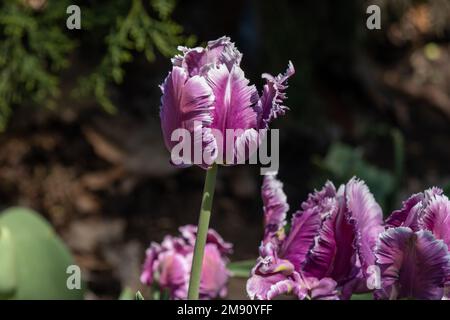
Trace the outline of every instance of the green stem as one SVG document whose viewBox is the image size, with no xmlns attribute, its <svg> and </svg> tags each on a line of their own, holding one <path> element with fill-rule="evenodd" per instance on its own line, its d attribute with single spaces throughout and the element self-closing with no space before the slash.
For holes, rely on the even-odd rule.
<svg viewBox="0 0 450 320">
<path fill-rule="evenodd" d="M 189 300 L 198 300 L 203 258 L 210 218 L 216 180 L 217 170 L 217 164 L 213 164 L 213 166 L 208 170 L 206 174 L 201 207 L 198 224 L 198 228 L 195 245 L 191 271 L 189 284 L 188 297 Z"/>
</svg>

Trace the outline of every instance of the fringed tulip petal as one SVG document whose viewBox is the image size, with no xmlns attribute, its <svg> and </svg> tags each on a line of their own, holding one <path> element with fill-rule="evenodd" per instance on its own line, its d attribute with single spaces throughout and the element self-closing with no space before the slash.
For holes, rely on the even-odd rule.
<svg viewBox="0 0 450 320">
<path fill-rule="evenodd" d="M 391 215 L 386 219 L 386 227 L 388 228 L 404 226 L 405 227 L 409 227 L 416 231 L 418 230 L 417 221 L 417 215 L 422 205 L 421 204 L 424 198 L 423 193 L 419 193 L 411 196 L 410 198 L 403 202 L 403 207 L 399 210 L 393 211 Z"/>
<path fill-rule="evenodd" d="M 288 292 L 288 282 L 292 287 L 293 282 L 281 274 L 277 274 L 265 276 L 254 274 L 247 282 L 246 287 L 247 293 L 251 300 L 267 300 L 272 299 L 278 295 Z"/>
<path fill-rule="evenodd" d="M 218 145 L 224 156 L 223 160 L 226 162 L 228 153 L 235 152 L 234 148 L 236 139 L 242 135 L 246 129 L 256 128 L 258 112 L 255 106 L 258 98 L 255 86 L 249 86 L 249 81 L 245 78 L 244 73 L 239 66 L 235 66 L 229 71 L 225 65 L 220 65 L 212 68 L 208 72 L 206 77 L 208 84 L 212 89 L 216 99 L 214 105 L 212 128 L 217 130 L 221 134 L 222 140 L 222 146 Z M 226 136 L 227 130 L 232 130 L 233 136 L 232 143 L 230 146 Z M 235 156 L 232 157 L 234 162 Z"/>
<path fill-rule="evenodd" d="M 206 73 L 211 66 L 215 65 L 224 64 L 230 71 L 234 65 L 239 65 L 242 59 L 242 55 L 228 37 L 223 37 L 213 41 L 209 41 L 206 48 L 197 47 L 192 49 L 184 47 L 177 48 L 183 53 L 180 55 L 175 56 L 172 60 L 173 66 L 183 67 L 188 72 L 189 76 L 192 76 Z"/>
<path fill-rule="evenodd" d="M 301 298 L 306 292 L 306 296 L 313 300 L 338 300 L 338 292 L 336 289 L 337 283 L 333 279 L 329 278 L 325 278 L 319 279 L 312 277 L 302 277 L 300 276 L 297 281 L 299 284 L 298 288 L 302 294 L 298 297 Z"/>
<path fill-rule="evenodd" d="M 216 245 L 211 243 L 207 243 L 205 247 L 205 251 L 203 260 L 202 273 L 200 285 L 200 296 L 205 297 L 224 297 L 227 292 L 227 287 L 226 287 L 230 273 L 226 267 L 227 260 L 223 259 L 222 254 Z"/>
<path fill-rule="evenodd" d="M 387 228 L 404 226 L 402 227 L 408 227 L 415 231 L 420 230 L 419 221 L 423 213 L 423 209 L 426 208 L 430 200 L 435 196 L 441 195 L 444 192 L 440 189 L 434 187 L 426 190 L 422 193 L 415 194 L 405 201 L 403 203 L 402 209 L 394 211 L 392 213 L 386 220 L 386 226 Z"/>
<path fill-rule="evenodd" d="M 431 231 L 436 238 L 444 241 L 448 248 L 450 248 L 450 201 L 446 196 L 442 195 L 435 195 L 430 201 L 428 205 L 424 210 L 424 214 L 421 218 L 420 224 L 421 228 Z"/>
<path fill-rule="evenodd" d="M 172 296 L 175 292 L 179 292 L 183 291 L 189 278 L 189 273 L 190 267 L 186 257 L 178 253 L 168 251 L 160 253 L 155 267 L 156 269 L 156 280 L 162 288 L 166 288 L 170 290 Z M 183 299 L 184 297 L 175 295 L 175 298 L 179 299 Z"/>
<path fill-rule="evenodd" d="M 446 246 L 441 240 L 437 240 L 431 232 L 423 230 L 415 232 L 409 228 L 403 227 L 389 229 L 380 235 L 379 241 L 376 251 L 377 263 L 381 270 L 381 280 L 382 288 L 375 293 L 378 299 L 400 299 L 404 298 L 427 299 L 442 299 L 444 292 L 444 287 L 445 281 L 450 272 L 450 257 Z"/>
<path fill-rule="evenodd" d="M 280 115 L 284 115 L 284 114 L 288 107 L 282 104 L 286 98 L 287 81 L 295 72 L 292 62 L 289 62 L 286 72 L 275 77 L 268 74 L 263 74 L 262 78 L 266 80 L 266 84 L 264 85 L 262 95 L 258 103 L 261 113 L 259 119 L 259 128 L 267 128 L 270 122 L 275 119 Z"/>
<path fill-rule="evenodd" d="M 334 186 L 331 182 L 327 182 L 322 189 L 313 193 L 308 196 L 308 200 L 302 203 L 302 210 L 294 214 L 291 223 L 291 229 L 282 247 L 283 256 L 289 259 L 295 266 L 297 271 L 302 267 L 310 250 L 315 243 L 316 238 L 320 238 L 320 229 L 324 220 L 337 210 L 336 193 Z"/>
<path fill-rule="evenodd" d="M 340 284 L 353 278 L 352 272 L 355 258 L 355 253 L 353 245 L 355 237 L 354 227 L 349 222 L 342 208 L 335 208 L 333 213 L 324 221 L 318 235 L 316 243 L 312 249 L 304 267 L 305 273 L 320 279 L 324 277 L 331 277 Z"/>
<path fill-rule="evenodd" d="M 286 215 L 289 209 L 286 195 L 283 190 L 283 184 L 277 179 L 275 174 L 271 175 L 267 175 L 264 177 L 261 195 L 262 195 L 263 206 L 264 216 L 264 221 L 265 231 L 266 235 L 272 234 L 280 230 L 285 225 L 286 221 Z"/>
<path fill-rule="evenodd" d="M 160 250 L 160 246 L 156 243 L 152 243 L 148 249 L 146 251 L 146 256 L 143 268 L 143 271 L 140 277 L 140 281 L 144 284 L 149 285 L 153 282 L 154 264 L 157 258 L 158 254 Z"/>
<path fill-rule="evenodd" d="M 305 211 L 309 209 L 315 208 L 319 208 L 322 213 L 322 219 L 326 215 L 330 214 L 333 206 L 335 206 L 336 191 L 335 187 L 333 183 L 329 181 L 327 181 L 322 189 L 314 192 L 308 195 L 308 199 L 301 204 L 301 208 Z"/>
<path fill-rule="evenodd" d="M 355 228 L 355 245 L 359 253 L 359 261 L 361 265 L 363 274 L 366 274 L 367 267 L 375 265 L 375 260 L 374 251 L 379 234 L 383 231 L 383 217 L 381 208 L 375 200 L 372 194 L 365 183 L 359 179 L 352 178 L 348 183 L 345 190 L 346 194 L 346 205 L 348 212 L 349 218 Z"/>
<path fill-rule="evenodd" d="M 297 212 L 294 216 L 291 223 L 291 228 L 289 233 L 282 245 L 281 251 L 281 255 L 292 263 L 297 271 L 299 271 L 303 265 L 306 257 L 314 243 L 314 240 L 319 230 L 321 223 L 320 213 L 314 209 L 310 209 L 302 212 Z"/>
<path fill-rule="evenodd" d="M 206 79 L 196 76 L 189 79 L 184 70 L 178 67 L 174 67 L 172 71 L 166 79 L 164 83 L 161 87 L 163 94 L 161 101 L 160 116 L 163 135 L 166 146 L 170 151 L 179 141 L 172 141 L 172 135 L 176 129 L 184 129 L 191 133 L 200 132 L 200 139 L 205 131 L 212 122 L 212 117 L 211 112 L 213 107 L 214 97 L 212 90 L 207 84 Z M 205 147 L 212 146 L 213 151 L 215 148 L 215 141 L 210 137 L 201 141 L 188 141 L 192 146 L 199 143 Z M 192 163 L 193 152 L 191 155 L 183 157 L 183 161 L 189 164 Z"/>
</svg>

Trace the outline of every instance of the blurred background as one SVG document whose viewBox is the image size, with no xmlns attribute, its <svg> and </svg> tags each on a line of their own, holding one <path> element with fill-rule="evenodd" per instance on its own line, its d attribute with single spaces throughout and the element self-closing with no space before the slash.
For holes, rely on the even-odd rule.
<svg viewBox="0 0 450 320">
<path fill-rule="evenodd" d="M 0 209 L 16 206 L 32 208 L 48 221 L 70 250 L 86 282 L 85 297 L 91 299 L 116 299 L 124 288 L 140 289 L 139 276 L 146 248 L 151 241 L 161 241 L 165 234 L 176 234 L 179 225 L 196 224 L 205 172 L 197 167 L 179 170 L 169 166 L 169 154 L 163 144 L 159 120 L 160 84 L 167 74 L 178 45 L 200 45 L 224 35 L 230 36 L 244 56 L 241 65 L 250 81 L 262 89 L 261 72 L 276 74 L 285 70 L 288 60 L 293 60 L 297 73 L 289 82 L 287 105 L 292 109 L 273 126 L 280 129 L 280 163 L 279 178 L 283 181 L 293 213 L 309 193 L 329 179 L 339 185 L 355 174 L 366 181 L 387 215 L 409 194 L 433 186 L 450 187 L 450 2 L 446 0 L 424 0 L 272 1 L 242 0 L 215 1 L 197 0 L 91 0 L 3 0 L 0 9 Z M 255 259 L 262 232 L 261 177 L 257 166 L 220 167 L 211 226 L 234 245 L 232 260 Z M 71 3 L 81 7 L 81 30 L 68 30 L 66 9 Z M 366 9 L 372 3 L 381 7 L 381 30 L 368 30 Z M 232 280 L 229 298 L 245 298 L 245 280 Z"/>
</svg>

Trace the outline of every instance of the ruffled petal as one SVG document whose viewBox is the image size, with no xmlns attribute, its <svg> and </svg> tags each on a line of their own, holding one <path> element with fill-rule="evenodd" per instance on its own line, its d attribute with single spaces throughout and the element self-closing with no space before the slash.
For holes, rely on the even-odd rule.
<svg viewBox="0 0 450 320">
<path fill-rule="evenodd" d="M 308 298 L 312 300 L 338 300 L 338 291 L 336 290 L 337 282 L 330 278 L 325 278 L 319 279 L 312 277 L 305 277 L 299 273 L 293 276 L 297 285 L 295 289 L 296 293 L 300 299 Z"/>
<path fill-rule="evenodd" d="M 315 238 L 318 234 L 321 223 L 320 213 L 317 209 L 313 209 L 297 212 L 293 217 L 289 234 L 286 238 L 282 245 L 280 256 L 290 261 L 294 266 L 296 271 L 300 272 L 306 257 L 314 243 Z"/>
<path fill-rule="evenodd" d="M 294 271 L 294 265 L 288 260 L 282 258 L 278 256 L 278 244 L 274 241 L 267 242 L 263 242 L 259 248 L 260 256 L 257 260 L 253 273 L 264 275 L 270 275 L 274 274 L 279 273 L 286 275 L 291 275 Z"/>
<path fill-rule="evenodd" d="M 336 189 L 333 183 L 329 181 L 327 181 L 322 189 L 309 194 L 307 200 L 301 204 L 301 208 L 305 211 L 309 209 L 316 208 L 318 207 L 320 211 L 324 213 L 324 214 L 328 214 L 332 211 L 332 207 L 335 206 Z"/>
<path fill-rule="evenodd" d="M 234 66 L 230 71 L 223 65 L 219 65 L 208 72 L 206 79 L 212 89 L 216 99 L 214 106 L 214 119 L 212 127 L 221 130 L 224 134 L 226 129 L 241 129 L 256 128 L 256 118 L 257 114 L 254 106 L 257 100 L 257 92 L 255 87 L 249 85 L 249 80 L 245 78 L 244 71 L 238 66 Z"/>
<path fill-rule="evenodd" d="M 266 84 L 264 85 L 262 95 L 258 103 L 260 114 L 258 123 L 260 128 L 268 128 L 269 123 L 280 115 L 284 115 L 284 114 L 288 107 L 283 105 L 283 103 L 286 98 L 285 90 L 287 89 L 287 80 L 296 72 L 292 63 L 290 60 L 286 72 L 275 77 L 268 74 L 263 74 L 262 78 L 266 80 Z"/>
<path fill-rule="evenodd" d="M 303 209 L 293 215 L 290 232 L 283 244 L 282 249 L 282 256 L 290 260 L 295 266 L 298 272 L 303 264 L 307 255 L 314 244 L 319 234 L 323 219 L 324 220 L 337 210 L 336 193 L 334 185 L 328 181 L 322 189 L 309 195 L 307 201 L 303 202 L 301 206 Z"/>
<path fill-rule="evenodd" d="M 142 272 L 140 278 L 141 283 L 147 285 L 151 285 L 153 282 L 154 264 L 157 258 L 160 251 L 160 247 L 157 243 L 152 243 L 148 249 L 146 251 L 146 256 Z"/>
<path fill-rule="evenodd" d="M 242 59 L 242 55 L 228 37 L 223 37 L 213 41 L 209 41 L 206 48 L 198 47 L 192 49 L 180 46 L 178 49 L 182 54 L 175 56 L 172 60 L 173 66 L 182 67 L 188 72 L 189 76 L 200 75 L 204 75 L 211 66 L 218 64 L 224 64 L 230 71 L 234 65 L 239 65 Z"/>
<path fill-rule="evenodd" d="M 418 211 L 421 207 L 421 203 L 423 199 L 423 193 L 415 194 L 410 197 L 410 198 L 403 202 L 403 207 L 399 210 L 393 211 L 391 215 L 387 218 L 385 223 L 387 228 L 399 227 L 402 226 L 409 227 L 416 231 L 418 230 L 417 223 L 417 215 Z"/>
<path fill-rule="evenodd" d="M 209 243 L 205 247 L 200 286 L 200 296 L 204 299 L 212 299 L 225 296 L 227 292 L 226 287 L 230 274 L 230 273 L 226 267 L 227 259 L 224 258 L 216 245 Z"/>
<path fill-rule="evenodd" d="M 262 188 L 262 196 L 264 215 L 264 223 L 266 236 L 272 234 L 276 232 L 285 226 L 286 222 L 286 215 L 289 209 L 286 195 L 283 190 L 283 184 L 276 178 L 276 174 L 270 174 L 264 176 Z"/>
<path fill-rule="evenodd" d="M 432 187 L 424 191 L 424 199 L 426 203 L 428 203 L 436 196 L 443 195 L 443 190 L 440 188 L 436 187 Z"/>
<path fill-rule="evenodd" d="M 169 290 L 173 299 L 185 299 L 187 295 L 187 286 L 190 270 L 190 264 L 187 258 L 181 254 L 169 251 L 165 251 L 160 254 L 155 264 L 155 279 L 161 288 Z"/>
<path fill-rule="evenodd" d="M 195 139 L 195 132 L 200 134 L 200 141 L 195 142 L 191 140 L 183 141 L 183 143 L 202 143 L 204 148 L 209 147 L 215 150 L 215 140 L 210 135 L 208 139 L 201 140 L 202 135 L 212 122 L 212 116 L 214 97 L 213 93 L 204 78 L 197 76 L 189 78 L 184 70 L 178 67 L 173 67 L 172 72 L 170 73 L 161 87 L 162 93 L 160 113 L 162 130 L 165 143 L 170 152 L 173 147 L 179 143 L 179 141 L 171 141 L 171 137 L 173 132 L 178 129 L 185 129 L 191 134 L 189 138 Z M 182 162 L 192 162 L 194 152 L 192 148 L 191 155 L 182 155 Z"/>
<path fill-rule="evenodd" d="M 315 240 L 315 243 L 306 261 L 304 268 L 305 274 L 312 277 L 322 278 L 331 274 L 333 269 L 333 262 L 336 254 L 337 246 L 335 238 L 335 234 L 334 230 L 337 216 L 337 211 L 332 216 L 328 217 L 323 223 L 318 236 Z"/>
<path fill-rule="evenodd" d="M 444 292 L 444 287 L 445 281 L 450 272 L 450 256 L 446 246 L 442 240 L 437 240 L 430 231 L 423 230 L 416 232 L 406 227 L 390 228 L 381 235 L 376 250 L 377 263 L 381 271 L 381 281 L 382 289 L 376 291 L 376 297 L 380 299 L 400 299 L 405 298 L 428 299 L 442 299 Z"/>
<path fill-rule="evenodd" d="M 311 287 L 311 294 L 310 292 L 311 299 L 316 300 L 338 300 L 338 292 L 336 289 L 337 284 L 333 279 L 329 278 L 324 278 L 319 280 L 315 279 L 315 281 Z"/>
<path fill-rule="evenodd" d="M 251 299 L 266 300 L 272 300 L 281 295 L 287 295 L 291 294 L 296 296 L 300 300 L 308 299 L 313 300 L 338 300 L 338 292 L 336 288 L 337 283 L 332 278 L 327 278 L 319 279 L 310 277 L 306 277 L 295 271 L 293 274 L 287 277 L 278 274 L 267 276 L 253 275 L 247 282 L 247 293 Z"/>
<path fill-rule="evenodd" d="M 294 286 L 294 282 L 281 274 L 276 274 L 268 276 L 264 276 L 253 274 L 248 280 L 246 286 L 247 293 L 251 300 L 269 300 L 274 298 L 279 295 L 289 293 Z"/>
<path fill-rule="evenodd" d="M 209 61 L 216 63 L 220 63 L 225 64 L 230 71 L 233 67 L 235 65 L 239 66 L 241 62 L 242 55 L 235 46 L 229 37 L 224 36 L 216 40 L 210 41 L 209 40 L 207 48 L 208 50 L 208 55 Z"/>
<path fill-rule="evenodd" d="M 431 231 L 436 238 L 444 241 L 448 248 L 450 248 L 450 201 L 446 196 L 442 195 L 435 195 L 430 201 L 428 205 L 424 210 L 423 216 L 421 217 L 420 224 L 421 228 Z"/>
<path fill-rule="evenodd" d="M 322 224 L 319 234 L 313 247 L 307 258 L 304 268 L 305 274 L 320 279 L 326 277 L 331 277 L 340 285 L 354 277 L 355 254 L 354 245 L 355 233 L 354 226 L 350 223 L 345 210 L 342 197 L 338 197 L 337 201 L 338 203 L 334 208 L 331 214 L 327 216 Z"/>
<path fill-rule="evenodd" d="M 258 114 L 255 107 L 257 100 L 257 92 L 255 86 L 248 86 L 249 82 L 245 77 L 244 73 L 239 66 L 234 66 L 230 71 L 224 64 L 211 68 L 208 72 L 206 76 L 207 81 L 213 92 L 216 99 L 214 104 L 213 119 L 211 126 L 220 137 L 216 137 L 218 147 L 221 151 L 222 159 L 223 164 L 231 157 L 234 165 L 235 153 L 235 141 L 248 129 L 252 129 L 256 128 Z M 231 132 L 233 135 L 230 141 L 227 137 Z M 233 157 L 229 155 L 233 151 Z"/>
<path fill-rule="evenodd" d="M 345 189 L 346 199 L 346 206 L 348 211 L 348 215 L 352 225 L 354 225 L 355 231 L 355 245 L 359 254 L 359 261 L 361 265 L 363 274 L 367 276 L 367 268 L 375 264 L 375 257 L 373 252 L 375 248 L 379 234 L 383 231 L 383 217 L 381 208 L 375 200 L 372 194 L 364 182 L 353 177 L 347 184 Z"/>
<path fill-rule="evenodd" d="M 234 157 L 233 164 L 244 164 L 247 159 L 251 159 L 252 156 L 255 155 L 262 141 L 265 136 L 265 132 L 261 132 L 252 128 L 250 129 L 241 130 L 240 134 L 237 130 L 238 133 L 234 143 L 234 151 L 233 153 Z"/>
<path fill-rule="evenodd" d="M 423 193 L 414 194 L 410 198 L 403 202 L 402 209 L 394 211 L 386 220 L 386 226 L 387 228 L 403 226 L 404 227 L 408 227 L 417 232 L 420 229 L 419 222 L 423 213 L 423 209 L 427 207 L 430 201 L 436 196 L 442 195 L 443 191 L 439 188 L 434 187 L 424 191 Z"/>
</svg>

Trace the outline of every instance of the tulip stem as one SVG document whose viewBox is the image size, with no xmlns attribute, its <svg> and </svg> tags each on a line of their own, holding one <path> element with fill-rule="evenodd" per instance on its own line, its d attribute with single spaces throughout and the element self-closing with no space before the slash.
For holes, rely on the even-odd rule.
<svg viewBox="0 0 450 320">
<path fill-rule="evenodd" d="M 211 168 L 207 170 L 206 174 L 204 187 L 201 207 L 198 224 L 197 234 L 195 244 L 190 277 L 188 295 L 189 300 L 199 300 L 199 292 L 204 252 L 208 230 L 215 187 L 218 166 L 214 163 Z"/>
</svg>

